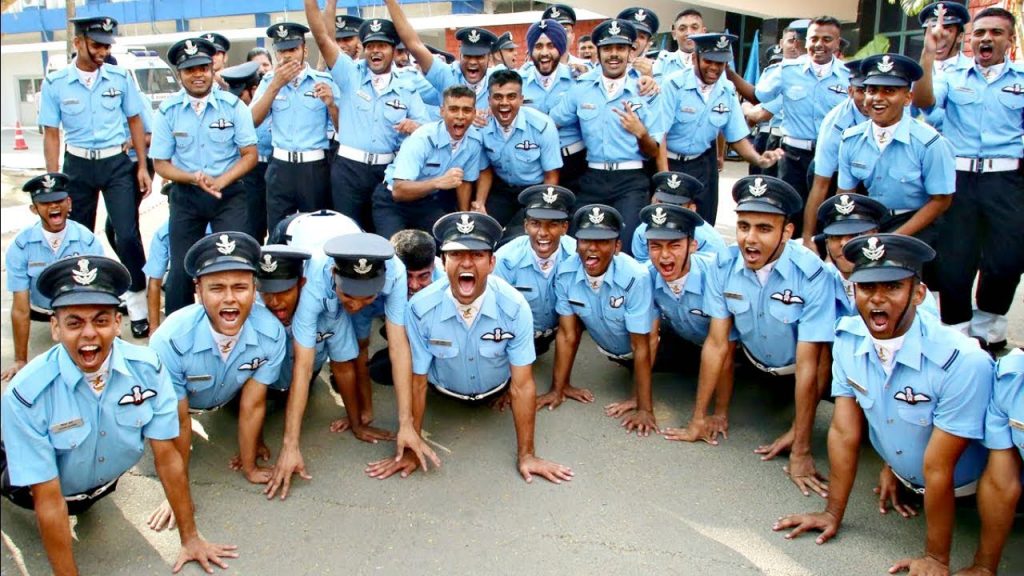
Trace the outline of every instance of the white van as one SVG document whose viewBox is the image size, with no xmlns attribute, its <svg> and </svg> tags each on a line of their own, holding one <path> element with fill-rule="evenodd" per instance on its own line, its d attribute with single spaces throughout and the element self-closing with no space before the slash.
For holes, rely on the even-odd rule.
<svg viewBox="0 0 1024 576">
<path fill-rule="evenodd" d="M 174 71 L 159 55 L 157 51 L 148 49 L 145 47 L 113 44 L 111 54 L 117 61 L 118 66 L 127 70 L 131 74 L 143 93 L 151 103 L 154 110 L 158 108 L 162 102 L 180 89 L 180 85 Z M 66 59 L 57 54 L 48 58 L 47 73 L 66 67 L 67 63 Z"/>
</svg>

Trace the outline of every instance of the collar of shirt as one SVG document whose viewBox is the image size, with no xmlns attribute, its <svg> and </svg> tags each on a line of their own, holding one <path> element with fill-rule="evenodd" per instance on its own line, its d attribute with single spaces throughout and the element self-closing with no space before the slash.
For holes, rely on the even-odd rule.
<svg viewBox="0 0 1024 576">
<path fill-rule="evenodd" d="M 710 84 L 706 84 L 699 76 L 694 68 L 695 86 L 699 94 L 704 101 L 708 102 L 717 83 Z"/>
<path fill-rule="evenodd" d="M 589 288 L 595 292 L 599 291 L 604 282 L 604 278 L 608 275 L 608 270 L 604 274 L 597 276 L 592 276 L 585 273 L 586 280 Z"/>
<path fill-rule="evenodd" d="M 218 352 L 223 360 L 227 360 L 231 353 L 235 348 L 240 338 L 240 333 L 233 336 L 228 336 L 220 333 L 215 330 L 212 324 L 210 324 L 210 331 L 214 341 Z"/>
<path fill-rule="evenodd" d="M 479 314 L 483 305 L 484 298 L 488 290 L 485 288 L 484 292 L 468 305 L 460 303 L 455 297 L 452 289 L 448 289 L 448 295 L 454 305 L 456 310 L 456 314 L 459 318 L 467 327 L 471 327 L 475 319 Z"/>
<path fill-rule="evenodd" d="M 671 293 L 676 300 L 680 300 L 682 292 L 685 288 L 689 273 L 687 273 L 678 279 L 673 281 L 665 282 L 669 288 Z"/>
<path fill-rule="evenodd" d="M 817 78 L 821 79 L 829 75 L 833 70 L 835 62 L 835 58 L 831 59 L 828 63 L 821 65 L 816 63 L 808 56 L 807 63 L 808 61 L 807 68 L 811 70 Z"/>
<path fill-rule="evenodd" d="M 372 86 L 378 95 L 384 93 L 390 85 L 393 76 L 390 71 L 383 74 L 377 74 L 370 71 L 370 81 Z"/>
<path fill-rule="evenodd" d="M 873 141 L 879 150 L 883 151 L 888 145 L 894 141 L 898 141 L 906 144 L 910 144 L 910 122 L 916 121 L 910 115 L 905 113 L 898 123 L 887 127 L 879 127 L 872 120 L 870 126 L 871 130 L 866 132 L 866 136 Z M 883 133 L 887 135 L 884 138 L 884 143 L 881 139 Z"/>
<path fill-rule="evenodd" d="M 774 269 L 778 261 L 777 259 L 776 261 L 767 263 L 761 268 L 755 271 L 755 275 L 760 285 L 763 287 L 766 285 L 770 277 L 771 273 Z"/>
<path fill-rule="evenodd" d="M 90 91 L 98 83 L 98 79 L 103 67 L 101 67 L 91 72 L 84 71 L 75 64 L 75 69 L 77 72 L 77 76 L 81 83 L 87 87 Z"/>
<path fill-rule="evenodd" d="M 954 56 L 941 61 L 935 60 L 933 70 L 940 72 L 955 68 L 960 61 L 961 53 L 957 52 Z"/>
<path fill-rule="evenodd" d="M 785 279 L 790 276 L 795 265 L 791 260 L 791 253 L 790 244 L 795 241 L 792 240 L 784 245 L 780 250 L 778 258 L 771 264 L 781 277 Z M 757 278 L 757 273 L 746 266 L 745 262 L 742 256 L 742 247 L 739 247 L 740 252 L 733 258 L 732 269 L 732 274 L 748 274 L 750 278 Z"/>
<path fill-rule="evenodd" d="M 85 381 L 85 376 L 82 370 L 76 365 L 63 345 L 59 345 L 60 349 L 58 353 L 58 364 L 61 378 L 68 389 L 73 390 L 79 382 Z M 109 372 L 115 371 L 128 376 L 132 376 L 124 359 L 119 349 L 120 343 L 119 339 L 115 339 L 111 346 L 111 350 L 104 364 L 108 373 L 108 382 L 109 380 Z"/>
<path fill-rule="evenodd" d="M 548 75 L 544 75 L 540 73 L 538 68 L 534 67 L 534 73 L 536 81 L 545 91 L 550 91 L 554 85 L 558 76 L 558 67 Z"/>
<path fill-rule="evenodd" d="M 91 372 L 83 372 L 83 377 L 86 382 L 94 394 L 99 395 L 103 392 L 109 381 L 110 364 L 111 354 L 109 354 L 97 371 Z"/>
<path fill-rule="evenodd" d="M 891 374 L 893 369 L 895 357 L 898 351 L 902 348 L 906 335 L 905 334 L 898 337 L 886 340 L 881 340 L 871 336 L 870 338 L 878 358 L 882 365 L 883 369 L 887 375 Z"/>
<path fill-rule="evenodd" d="M 600 81 L 603 90 L 608 101 L 615 100 L 623 92 L 626 81 L 626 76 L 624 75 L 616 79 L 611 79 L 602 75 Z"/>
<path fill-rule="evenodd" d="M 893 356 L 896 361 L 916 371 L 921 371 L 922 356 L 929 357 L 940 366 L 947 360 L 950 354 L 950 346 L 936 342 L 929 342 L 927 346 L 923 345 L 924 335 L 924 327 L 922 321 L 922 315 L 917 313 L 910 328 L 904 335 L 899 354 Z M 868 354 L 877 355 L 870 333 L 865 324 L 859 322 L 854 333 L 862 337 L 853 354 L 859 356 Z"/>
<path fill-rule="evenodd" d="M 999 79 L 1006 67 L 1007 62 L 1005 61 L 1001 63 L 987 67 L 983 67 L 975 63 L 974 68 L 984 79 L 986 83 L 990 84 Z"/>
<path fill-rule="evenodd" d="M 871 126 L 872 138 L 880 150 L 884 151 L 892 141 L 896 127 L 896 125 L 892 125 L 887 127 L 881 127 L 872 121 Z"/>
<path fill-rule="evenodd" d="M 41 227 L 42 234 L 47 244 L 54 253 L 58 251 L 66 238 L 69 226 L 66 225 L 61 231 L 55 233 L 47 231 L 46 229 Z"/>
<path fill-rule="evenodd" d="M 555 268 L 559 259 L 561 248 L 560 243 L 559 245 L 549 258 L 540 258 L 531 248 L 530 250 L 537 270 L 539 270 L 547 279 Z"/>
<path fill-rule="evenodd" d="M 844 277 L 840 273 L 840 279 L 844 290 L 848 298 L 853 302 L 855 298 L 855 294 L 854 283 Z"/>
</svg>

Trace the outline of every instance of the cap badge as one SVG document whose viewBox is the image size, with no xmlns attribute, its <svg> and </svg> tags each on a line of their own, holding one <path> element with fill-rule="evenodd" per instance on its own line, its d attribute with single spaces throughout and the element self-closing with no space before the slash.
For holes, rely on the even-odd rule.
<svg viewBox="0 0 1024 576">
<path fill-rule="evenodd" d="M 230 239 L 229 235 L 223 234 L 219 236 L 219 240 L 216 244 L 216 247 L 219 252 L 224 255 L 229 255 L 233 253 L 236 247 L 236 242 Z"/>
<path fill-rule="evenodd" d="M 552 187 L 548 187 L 546 191 L 542 194 L 542 198 L 546 204 L 554 204 L 558 200 L 558 196 Z"/>
<path fill-rule="evenodd" d="M 110 18 L 105 18 L 101 25 L 101 27 L 104 31 L 108 32 L 112 31 L 113 27 L 113 24 Z"/>
<path fill-rule="evenodd" d="M 591 212 L 588 216 L 589 221 L 593 224 L 597 225 L 602 223 L 604 221 L 605 215 L 598 207 L 593 207 Z"/>
<path fill-rule="evenodd" d="M 621 29 L 617 21 L 612 21 L 608 29 L 608 31 L 611 36 L 617 36 L 621 34 Z"/>
<path fill-rule="evenodd" d="M 190 40 L 186 40 L 183 50 L 185 54 L 189 56 L 195 56 L 198 52 L 198 47 Z"/>
<path fill-rule="evenodd" d="M 666 184 L 669 188 L 674 189 L 678 189 L 682 182 L 677 175 L 673 174 L 670 178 L 666 180 Z"/>
<path fill-rule="evenodd" d="M 884 244 L 880 244 L 877 237 L 872 237 L 868 239 L 868 244 L 862 251 L 865 257 L 872 261 L 876 261 L 882 258 L 885 253 L 885 248 Z"/>
<path fill-rule="evenodd" d="M 557 19 L 561 14 L 558 8 L 551 8 L 549 15 L 552 19 Z"/>
<path fill-rule="evenodd" d="M 212 43 L 214 43 L 215 39 L 213 35 L 211 34 L 206 34 L 203 38 Z"/>
<path fill-rule="evenodd" d="M 260 265 L 261 270 L 266 273 L 273 273 L 278 268 L 278 264 L 269 253 L 263 256 L 263 261 Z"/>
<path fill-rule="evenodd" d="M 717 49 L 722 50 L 729 48 L 730 44 L 729 39 L 725 35 L 721 35 L 715 46 Z"/>
<path fill-rule="evenodd" d="M 472 29 L 467 35 L 467 42 L 476 44 L 475 43 L 479 42 L 481 37 L 479 33 L 476 29 Z"/>
<path fill-rule="evenodd" d="M 92 284 L 95 280 L 97 276 L 98 269 L 94 268 L 90 270 L 89 265 L 89 260 L 84 258 L 77 261 L 78 270 L 72 270 L 73 280 L 77 283 L 84 286 Z"/>
<path fill-rule="evenodd" d="M 854 202 L 850 199 L 849 195 L 844 194 L 840 196 L 840 201 L 835 205 L 835 209 L 839 214 L 844 215 L 848 215 L 853 212 L 856 206 Z"/>
<path fill-rule="evenodd" d="M 764 195 L 767 191 L 768 187 L 766 183 L 764 183 L 762 178 L 758 177 L 754 181 L 748 188 L 750 194 L 756 197 L 760 197 Z"/>
<path fill-rule="evenodd" d="M 342 17 L 338 17 L 336 20 L 336 27 L 337 29 L 341 29 L 345 28 L 346 24 L 346 20 Z"/>
<path fill-rule="evenodd" d="M 371 31 L 376 33 L 380 31 L 382 27 L 382 22 L 381 24 L 380 20 L 374 19 L 371 23 L 369 27 Z"/>
<path fill-rule="evenodd" d="M 663 208 L 658 207 L 652 215 L 651 219 L 652 223 L 657 226 L 661 226 L 665 224 L 667 220 L 668 215 L 665 213 Z"/>
<path fill-rule="evenodd" d="M 640 8 L 634 15 L 634 19 L 639 22 L 645 22 L 647 15 L 644 9 Z"/>
<path fill-rule="evenodd" d="M 542 21 L 537 24 L 538 28 L 543 30 L 546 29 L 547 25 L 545 21 L 542 20 Z"/>
<path fill-rule="evenodd" d="M 288 29 L 284 26 L 282 25 L 278 25 L 276 33 L 279 38 L 284 38 L 288 36 Z"/>
<path fill-rule="evenodd" d="M 52 190 L 56 184 L 56 180 L 49 175 L 45 175 L 41 181 L 41 185 L 47 190 Z"/>
<path fill-rule="evenodd" d="M 461 217 L 461 222 L 456 223 L 456 227 L 458 231 L 462 234 L 467 234 L 471 233 L 474 229 L 475 225 L 473 221 L 471 220 L 469 215 L 463 214 Z"/>
<path fill-rule="evenodd" d="M 353 266 L 353 271 L 360 275 L 364 275 L 368 274 L 373 270 L 373 266 L 367 262 L 367 258 L 360 258 L 355 266 Z"/>
<path fill-rule="evenodd" d="M 894 67 L 894 63 L 889 55 L 885 55 L 879 62 L 877 66 L 878 71 L 884 74 L 892 71 Z"/>
</svg>

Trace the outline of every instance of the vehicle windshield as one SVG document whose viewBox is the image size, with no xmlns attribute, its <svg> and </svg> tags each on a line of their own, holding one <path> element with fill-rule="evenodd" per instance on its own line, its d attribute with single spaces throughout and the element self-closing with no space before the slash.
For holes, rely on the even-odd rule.
<svg viewBox="0 0 1024 576">
<path fill-rule="evenodd" d="M 139 68 L 134 70 L 141 91 L 147 95 L 176 93 L 179 89 L 179 84 L 174 74 L 170 68 L 157 67 L 153 68 Z"/>
</svg>

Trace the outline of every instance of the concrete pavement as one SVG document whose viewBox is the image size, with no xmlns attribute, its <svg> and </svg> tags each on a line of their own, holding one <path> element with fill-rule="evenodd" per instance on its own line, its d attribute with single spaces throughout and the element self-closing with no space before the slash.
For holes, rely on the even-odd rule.
<svg viewBox="0 0 1024 576">
<path fill-rule="evenodd" d="M 257 488 L 226 466 L 236 447 L 236 418 L 226 411 L 199 416 L 190 479 L 200 530 L 210 540 L 239 544 L 241 557 L 231 562 L 230 574 L 479 574 L 662 573 L 713 575 L 883 575 L 893 560 L 923 551 L 925 521 L 880 515 L 872 492 L 881 463 L 867 444 L 863 449 L 857 482 L 842 531 L 836 541 L 818 547 L 811 536 L 789 542 L 769 529 L 772 522 L 785 513 L 821 510 L 823 500 L 800 495 L 781 471 L 784 461 L 762 462 L 750 451 L 787 429 L 792 410 L 786 392 L 761 379 L 738 376 L 729 439 L 719 446 L 673 444 L 658 437 L 642 439 L 627 435 L 601 411 L 602 404 L 624 398 L 630 388 L 628 372 L 605 360 L 586 338 L 577 360 L 573 383 L 595 390 L 596 405 L 566 404 L 554 412 L 543 411 L 537 418 L 537 454 L 573 466 L 577 478 L 559 487 L 538 479 L 528 486 L 515 471 L 515 438 L 510 414 L 468 408 L 431 395 L 424 427 L 444 463 L 442 469 L 404 479 L 371 480 L 362 473 L 367 462 L 393 454 L 393 444 L 364 445 L 349 434 L 331 434 L 327 425 L 344 412 L 325 384 L 316 388 L 304 424 L 303 453 L 313 481 L 296 480 L 288 500 L 267 502 Z M 75 524 L 77 561 L 83 574 L 168 574 L 178 547 L 177 533 L 151 533 L 144 521 L 163 496 L 149 456 L 119 482 L 118 490 Z M 49 570 L 32 514 L 1 502 L 3 542 L 0 574 L 46 574 Z M 680 426 L 693 408 L 697 366 L 683 374 L 655 374 L 655 410 L 660 426 Z M 960 508 L 952 556 L 957 567 L 969 562 L 979 535 L 975 509 Z M 1002 574 L 1024 574 L 1024 535 L 1019 521 L 1005 552 Z M 819 407 L 813 447 L 819 468 L 827 470 L 826 435 L 832 407 L 826 402 Z M 9 322 L 10 295 L 5 289 L 0 297 L 0 358 L 5 367 L 13 358 Z M 395 429 L 393 394 L 388 387 L 374 386 L 377 425 Z M 745 169 L 731 162 L 723 178 L 720 229 L 727 230 L 733 221 L 726 191 Z M 142 215 L 143 236 L 148 239 L 166 216 L 166 205 L 157 203 Z M 270 414 L 265 435 L 275 457 L 280 447 L 282 413 Z M 33 324 L 30 349 L 33 356 L 51 345 L 45 325 Z M 552 353 L 540 358 L 534 371 L 541 392 L 550 384 Z M 1024 341 L 1024 312 L 1018 298 L 1010 325 L 1014 339 Z M 5 252 L 13 235 L 5 233 L 0 243 Z M 200 574 L 193 565 L 185 573 Z"/>
</svg>

